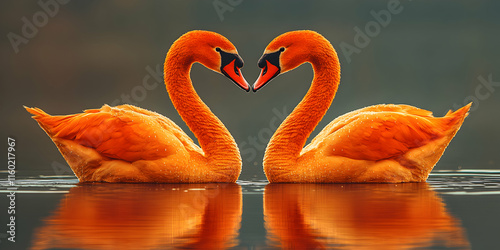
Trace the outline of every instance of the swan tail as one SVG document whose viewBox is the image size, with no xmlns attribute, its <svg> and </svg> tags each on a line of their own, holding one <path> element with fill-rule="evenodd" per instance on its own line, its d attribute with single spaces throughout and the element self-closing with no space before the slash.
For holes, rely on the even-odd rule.
<svg viewBox="0 0 500 250">
<path fill-rule="evenodd" d="M 450 127 L 450 132 L 454 135 L 460 128 L 465 118 L 468 116 L 472 103 L 470 103 L 465 106 L 455 111 L 454 112 L 450 110 L 444 117 L 447 121 L 447 122 Z"/>
<path fill-rule="evenodd" d="M 37 118 L 51 116 L 42 110 L 38 108 L 32 108 L 25 106 L 23 106 L 28 112 L 32 114 L 34 119 L 39 119 Z"/>
<path fill-rule="evenodd" d="M 38 108 L 31 108 L 24 106 L 24 107 L 27 111 L 33 115 L 32 118 L 36 120 L 42 129 L 51 137 L 55 136 L 62 127 L 61 124 L 75 116 L 76 115 L 60 116 L 53 116 L 49 114 Z"/>
</svg>

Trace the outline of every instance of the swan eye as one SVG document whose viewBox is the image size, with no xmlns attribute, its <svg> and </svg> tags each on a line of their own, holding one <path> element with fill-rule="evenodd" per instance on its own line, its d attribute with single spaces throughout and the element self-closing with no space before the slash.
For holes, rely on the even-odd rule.
<svg viewBox="0 0 500 250">
<path fill-rule="evenodd" d="M 218 46 L 215 50 L 218 52 L 221 52 L 221 50 Z"/>
<path fill-rule="evenodd" d="M 282 47 L 278 50 L 281 52 L 282 52 L 286 49 L 283 47 Z"/>
</svg>

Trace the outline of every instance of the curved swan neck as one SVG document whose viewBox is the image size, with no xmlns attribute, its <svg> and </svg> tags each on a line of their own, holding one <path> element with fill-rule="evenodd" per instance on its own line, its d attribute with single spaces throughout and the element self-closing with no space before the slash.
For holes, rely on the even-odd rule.
<svg viewBox="0 0 500 250">
<path fill-rule="evenodd" d="M 220 120 L 214 115 L 206 104 L 200 99 L 193 86 L 190 77 L 191 66 L 196 62 L 190 54 L 182 50 L 182 46 L 176 47 L 175 43 L 167 54 L 164 69 L 164 76 L 166 88 L 174 106 L 183 120 L 194 134 L 198 141 L 209 163 L 220 170 L 234 170 L 234 168 L 241 167 L 241 157 L 238 148 L 234 139 Z"/>
<path fill-rule="evenodd" d="M 336 52 L 330 45 L 331 50 L 321 54 L 311 56 L 308 62 L 312 64 L 314 76 L 311 86 L 303 99 L 279 127 L 271 139 L 266 151 L 264 162 L 274 159 L 281 161 L 286 161 L 296 159 L 300 154 L 309 136 L 325 114 L 329 108 L 333 100 L 340 81 L 340 64 Z"/>
</svg>

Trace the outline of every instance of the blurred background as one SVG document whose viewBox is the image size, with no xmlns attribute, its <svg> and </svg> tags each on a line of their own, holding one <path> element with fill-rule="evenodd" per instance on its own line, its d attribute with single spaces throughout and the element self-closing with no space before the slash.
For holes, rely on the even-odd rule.
<svg viewBox="0 0 500 250">
<path fill-rule="evenodd" d="M 270 1 L 229 0 L 185 1 L 43 1 L 0 1 L 0 52 L 0 105 L 2 117 L 2 138 L 6 141 L 8 136 L 16 139 L 16 160 L 19 173 L 72 174 L 54 144 L 24 109 L 23 105 L 40 108 L 52 115 L 78 113 L 85 109 L 128 103 L 163 114 L 171 119 L 194 138 L 171 104 L 161 78 L 165 55 L 173 41 L 187 31 L 198 29 L 215 31 L 227 37 L 237 48 L 246 64 L 242 71 L 249 83 L 253 83 L 260 72 L 257 62 L 268 43 L 275 37 L 287 31 L 302 29 L 311 29 L 323 34 L 337 50 L 341 62 L 342 78 L 338 92 L 330 110 L 314 132 L 311 138 L 337 116 L 369 105 L 386 103 L 407 104 L 432 111 L 437 117 L 473 101 L 472 111 L 434 170 L 500 168 L 500 133 L 498 129 L 500 97 L 500 2 L 495 1 Z M 204 101 L 234 135 L 242 153 L 244 164 L 240 180 L 265 179 L 262 162 L 265 146 L 276 127 L 272 124 L 284 119 L 305 95 L 313 76 L 312 68 L 307 64 L 274 80 L 258 93 L 245 93 L 228 79 L 197 64 L 192 70 L 191 76 L 196 90 Z M 0 151 L 6 152 L 8 143 L 1 143 Z"/>
</svg>

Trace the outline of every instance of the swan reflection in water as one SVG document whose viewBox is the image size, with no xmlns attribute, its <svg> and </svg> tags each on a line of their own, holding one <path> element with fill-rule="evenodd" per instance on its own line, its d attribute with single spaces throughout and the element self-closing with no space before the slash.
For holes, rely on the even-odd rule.
<svg viewBox="0 0 500 250">
<path fill-rule="evenodd" d="M 322 249 L 326 248 L 353 249 L 401 249 L 426 248 L 438 245 L 467 250 L 470 246 L 458 221 L 448 213 L 443 202 L 427 183 L 406 183 L 404 184 L 271 184 L 266 186 L 264 196 L 264 207 L 265 225 L 268 232 L 268 244 L 287 249 Z"/>
<path fill-rule="evenodd" d="M 237 245 L 237 238 L 240 225 L 242 210 L 242 196 L 241 187 L 236 184 L 212 184 L 105 184 L 85 184 L 72 188 L 60 204 L 52 216 L 46 219 L 44 225 L 36 230 L 32 249 L 72 248 L 81 249 L 160 249 L 175 248 L 208 249 L 223 249 Z"/>
</svg>

